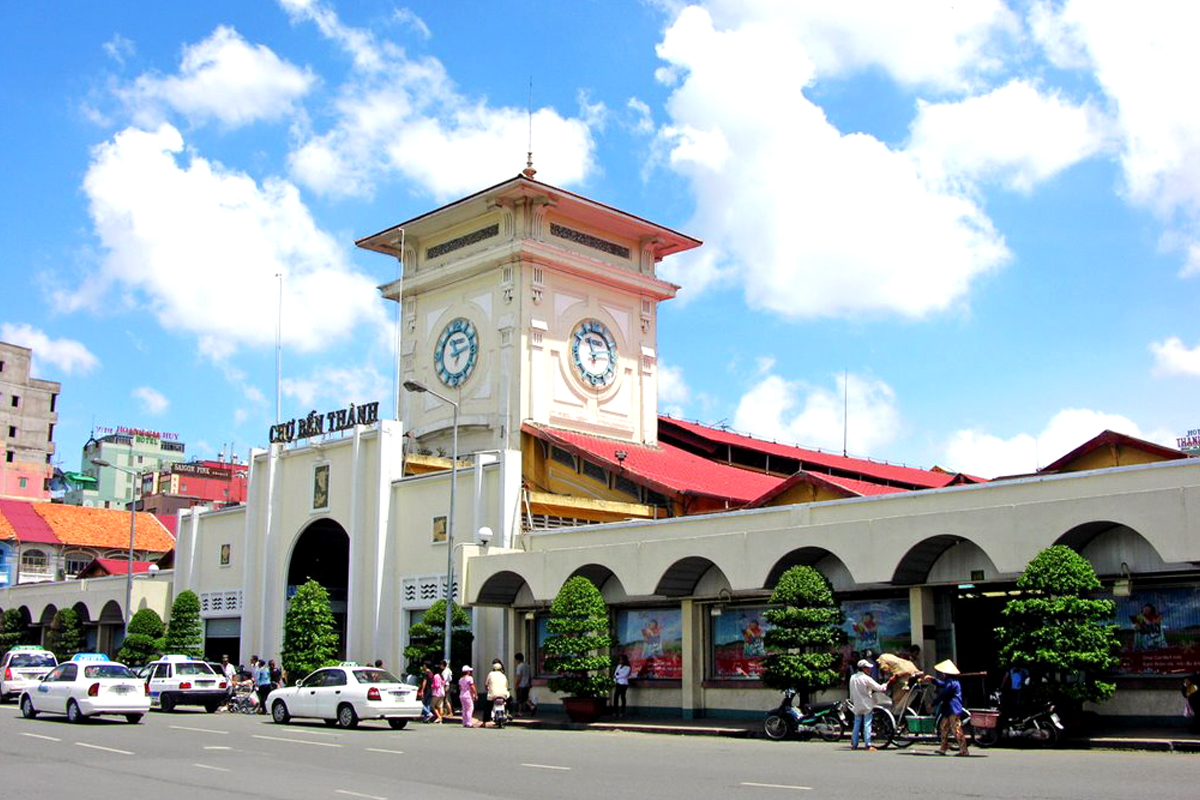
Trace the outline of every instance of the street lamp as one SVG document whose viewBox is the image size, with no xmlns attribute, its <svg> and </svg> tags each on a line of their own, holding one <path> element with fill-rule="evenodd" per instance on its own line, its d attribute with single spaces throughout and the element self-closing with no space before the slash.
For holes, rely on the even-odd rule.
<svg viewBox="0 0 1200 800">
<path fill-rule="evenodd" d="M 420 382 L 413 380 L 408 380 L 403 383 L 404 390 L 415 393 L 427 393 L 453 407 L 453 438 L 451 479 L 447 537 L 447 573 L 444 648 L 444 658 L 447 664 L 451 664 L 451 637 L 453 621 L 452 609 L 453 589 L 453 568 L 456 494 L 457 478 L 458 448 L 459 403 L 430 389 Z"/>
<path fill-rule="evenodd" d="M 124 621 L 124 635 L 128 636 L 128 629 L 131 617 L 132 588 L 136 519 L 136 502 L 138 486 L 141 473 L 136 470 L 113 464 L 103 459 L 93 458 L 91 463 L 99 467 L 108 467 L 133 476 L 134 485 L 131 491 L 130 508 L 130 532 L 128 556 Z"/>
</svg>

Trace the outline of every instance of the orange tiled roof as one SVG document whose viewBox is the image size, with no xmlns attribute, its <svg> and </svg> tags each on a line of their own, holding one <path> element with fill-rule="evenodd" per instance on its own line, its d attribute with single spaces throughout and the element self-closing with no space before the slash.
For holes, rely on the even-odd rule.
<svg viewBox="0 0 1200 800">
<path fill-rule="evenodd" d="M 16 533 L 14 528 L 4 515 L 0 512 L 0 541 L 12 540 L 16 540 Z"/>
<path fill-rule="evenodd" d="M 126 548 L 129 542 L 129 512 L 125 510 L 93 508 L 57 504 L 35 503 L 36 513 L 42 517 L 59 539 L 66 545 L 100 548 Z M 135 535 L 135 549 L 143 551 L 166 552 L 174 547 L 175 541 L 153 515 L 146 512 L 136 514 Z"/>
</svg>

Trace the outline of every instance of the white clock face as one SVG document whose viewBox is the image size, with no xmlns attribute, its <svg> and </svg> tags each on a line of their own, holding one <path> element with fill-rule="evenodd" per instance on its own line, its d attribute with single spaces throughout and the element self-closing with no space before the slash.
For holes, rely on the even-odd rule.
<svg viewBox="0 0 1200 800">
<path fill-rule="evenodd" d="M 617 364 L 617 350 L 615 342 L 611 334 L 604 324 L 596 320 L 584 320 L 575 327 L 571 337 L 571 349 L 573 363 L 581 379 L 590 386 L 599 388 L 611 384 L 615 377 Z"/>
<path fill-rule="evenodd" d="M 478 339 L 476 329 L 470 321 L 464 318 L 456 318 L 446 325 L 438 339 L 435 348 L 435 368 L 440 381 L 450 387 L 457 387 L 467 379 L 476 364 L 478 353 Z"/>
</svg>

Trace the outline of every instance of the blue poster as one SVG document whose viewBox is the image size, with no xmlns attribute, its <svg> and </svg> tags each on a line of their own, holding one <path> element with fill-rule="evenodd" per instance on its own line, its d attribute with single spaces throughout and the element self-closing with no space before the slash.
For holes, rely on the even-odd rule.
<svg viewBox="0 0 1200 800">
<path fill-rule="evenodd" d="M 911 643 L 911 627 L 909 602 L 907 598 L 892 598 L 888 599 L 845 601 L 841 604 L 845 615 L 843 626 L 848 638 L 849 649 L 864 654 L 869 650 L 876 656 L 884 652 L 895 652 Z"/>
</svg>

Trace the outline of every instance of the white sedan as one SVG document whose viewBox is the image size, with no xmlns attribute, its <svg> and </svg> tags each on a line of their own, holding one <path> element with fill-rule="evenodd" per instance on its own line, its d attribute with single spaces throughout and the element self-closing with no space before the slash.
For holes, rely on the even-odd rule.
<svg viewBox="0 0 1200 800">
<path fill-rule="evenodd" d="M 321 718 L 327 725 L 353 729 L 363 719 L 386 719 L 393 729 L 402 729 L 411 720 L 422 716 L 422 705 L 413 686 L 405 684 L 388 672 L 379 668 L 342 665 L 316 670 L 293 686 L 277 689 L 268 695 L 266 707 L 275 723 L 285 724 L 292 718 Z"/>
<path fill-rule="evenodd" d="M 65 714 L 70 722 L 79 723 L 94 715 L 123 715 L 130 724 L 137 724 L 150 707 L 150 700 L 145 686 L 132 671 L 100 654 L 78 654 L 72 660 L 58 665 L 34 687 L 26 689 L 20 699 L 20 709 L 26 718 L 33 719 L 40 713 Z"/>
</svg>

